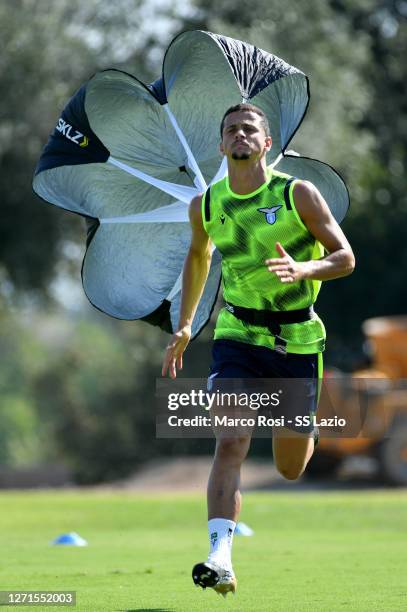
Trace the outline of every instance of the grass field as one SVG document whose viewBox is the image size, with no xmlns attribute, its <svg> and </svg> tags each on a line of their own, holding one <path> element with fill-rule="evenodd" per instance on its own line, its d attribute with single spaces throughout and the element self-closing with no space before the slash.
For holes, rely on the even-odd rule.
<svg viewBox="0 0 407 612">
<path fill-rule="evenodd" d="M 234 537 L 234 566 L 239 582 L 237 595 L 224 600 L 211 590 L 203 591 L 194 586 L 190 576 L 192 564 L 206 558 L 207 548 L 205 499 L 203 495 L 142 495 L 87 491 L 83 492 L 43 492 L 1 493 L 0 498 L 0 590 L 76 590 L 77 608 L 63 608 L 90 612 L 111 611 L 191 612 L 195 611 L 230 610 L 249 612 L 310 611 L 384 611 L 407 610 L 407 491 L 393 491 L 305 493 L 251 493 L 245 495 L 241 519 L 256 531 L 253 537 Z M 87 548 L 49 546 L 50 541 L 59 534 L 74 530 L 90 542 Z M 62 608 L 35 606 L 36 611 Z"/>
</svg>

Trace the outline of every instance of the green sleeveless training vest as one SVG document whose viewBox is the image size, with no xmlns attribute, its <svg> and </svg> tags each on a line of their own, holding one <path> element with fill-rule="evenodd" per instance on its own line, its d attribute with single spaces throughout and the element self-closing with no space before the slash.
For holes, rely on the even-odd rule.
<svg viewBox="0 0 407 612">
<path fill-rule="evenodd" d="M 268 180 L 251 194 L 239 195 L 231 191 L 227 177 L 211 185 L 209 198 L 206 193 L 202 199 L 202 215 L 204 228 L 222 256 L 222 273 L 223 291 L 225 300 L 237 306 L 259 310 L 295 310 L 308 307 L 315 302 L 321 285 L 320 281 L 304 280 L 291 284 L 283 284 L 274 273 L 270 273 L 264 263 L 267 258 L 279 257 L 274 244 L 279 241 L 296 262 L 322 258 L 324 249 L 308 230 L 297 212 L 292 194 L 295 182 L 293 177 L 268 168 Z M 307 354 L 324 351 L 325 330 L 322 322 L 316 314 L 314 319 L 300 323 L 282 324 L 279 336 L 286 342 L 286 352 Z M 268 328 L 245 323 L 223 308 L 218 315 L 214 339 L 229 339 L 274 348 L 275 338 Z"/>
</svg>

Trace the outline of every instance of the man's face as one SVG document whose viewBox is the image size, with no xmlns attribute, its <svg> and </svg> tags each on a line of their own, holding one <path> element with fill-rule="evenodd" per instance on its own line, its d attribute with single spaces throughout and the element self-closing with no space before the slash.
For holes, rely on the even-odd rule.
<svg viewBox="0 0 407 612">
<path fill-rule="evenodd" d="M 261 117 L 256 113 L 247 110 L 233 112 L 226 116 L 224 126 L 220 148 L 221 153 L 235 160 L 257 160 L 264 156 L 267 151 L 271 148 L 271 137 L 266 136 L 264 129 L 261 124 Z"/>
</svg>

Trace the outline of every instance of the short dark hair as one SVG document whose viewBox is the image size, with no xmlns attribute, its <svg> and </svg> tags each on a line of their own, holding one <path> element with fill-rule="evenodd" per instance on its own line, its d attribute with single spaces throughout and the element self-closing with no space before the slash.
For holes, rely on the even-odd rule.
<svg viewBox="0 0 407 612">
<path fill-rule="evenodd" d="M 223 117 L 221 122 L 220 129 L 221 138 L 223 137 L 223 133 L 225 118 L 230 114 L 234 112 L 243 111 L 249 111 L 258 114 L 261 118 L 261 125 L 265 132 L 266 136 L 270 136 L 270 129 L 267 117 L 263 111 L 258 107 L 252 104 L 248 103 L 241 103 L 231 107 L 227 109 Z"/>
</svg>

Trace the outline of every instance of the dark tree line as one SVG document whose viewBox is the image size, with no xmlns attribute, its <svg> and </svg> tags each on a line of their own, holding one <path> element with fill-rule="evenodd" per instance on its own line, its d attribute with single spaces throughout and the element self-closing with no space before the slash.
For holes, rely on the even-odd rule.
<svg viewBox="0 0 407 612">
<path fill-rule="evenodd" d="M 406 313 L 405 280 L 407 257 L 406 202 L 404 172 L 406 165 L 407 120 L 405 95 L 407 42 L 406 31 L 407 1 L 311 0 L 306 2 L 258 0 L 255 5 L 227 0 L 196 0 L 182 15 L 174 9 L 165 30 L 155 32 L 143 17 L 147 2 L 130 0 L 109 3 L 102 0 L 60 0 L 56 3 L 31 0 L 4 0 L 0 6 L 0 35 L 3 50 L 0 59 L 0 178 L 2 217 L 0 228 L 0 344 L 3 360 L 0 369 L 1 463 L 16 464 L 31 461 L 62 460 L 71 464 L 79 481 L 105 480 L 125 474 L 141 462 L 158 454 L 208 452 L 211 443 L 200 441 L 157 441 L 154 437 L 154 379 L 159 376 L 161 358 L 166 340 L 164 334 L 145 324 L 113 321 L 90 310 L 72 330 L 55 336 L 50 345 L 39 342 L 50 324 L 51 282 L 62 269 L 80 284 L 80 257 L 69 258 L 67 244 L 84 247 L 85 231 L 82 219 L 41 202 L 31 191 L 31 179 L 38 157 L 66 101 L 93 72 L 109 67 L 121 68 L 149 82 L 158 76 L 164 51 L 172 36 L 184 29 L 201 28 L 248 41 L 282 57 L 308 74 L 311 82 L 311 103 L 306 119 L 289 147 L 332 164 L 344 177 L 351 193 L 351 210 L 343 226 L 357 257 L 357 269 L 351 277 L 324 284 L 317 307 L 328 328 L 327 362 L 349 370 L 362 358 L 360 324 L 370 316 Z M 206 377 L 211 335 L 210 327 L 187 351 L 184 376 Z M 67 314 L 61 313 L 59 321 L 71 324 Z M 20 307 L 31 307 L 29 319 Z M 163 20 L 163 13 L 152 17 Z"/>
</svg>

